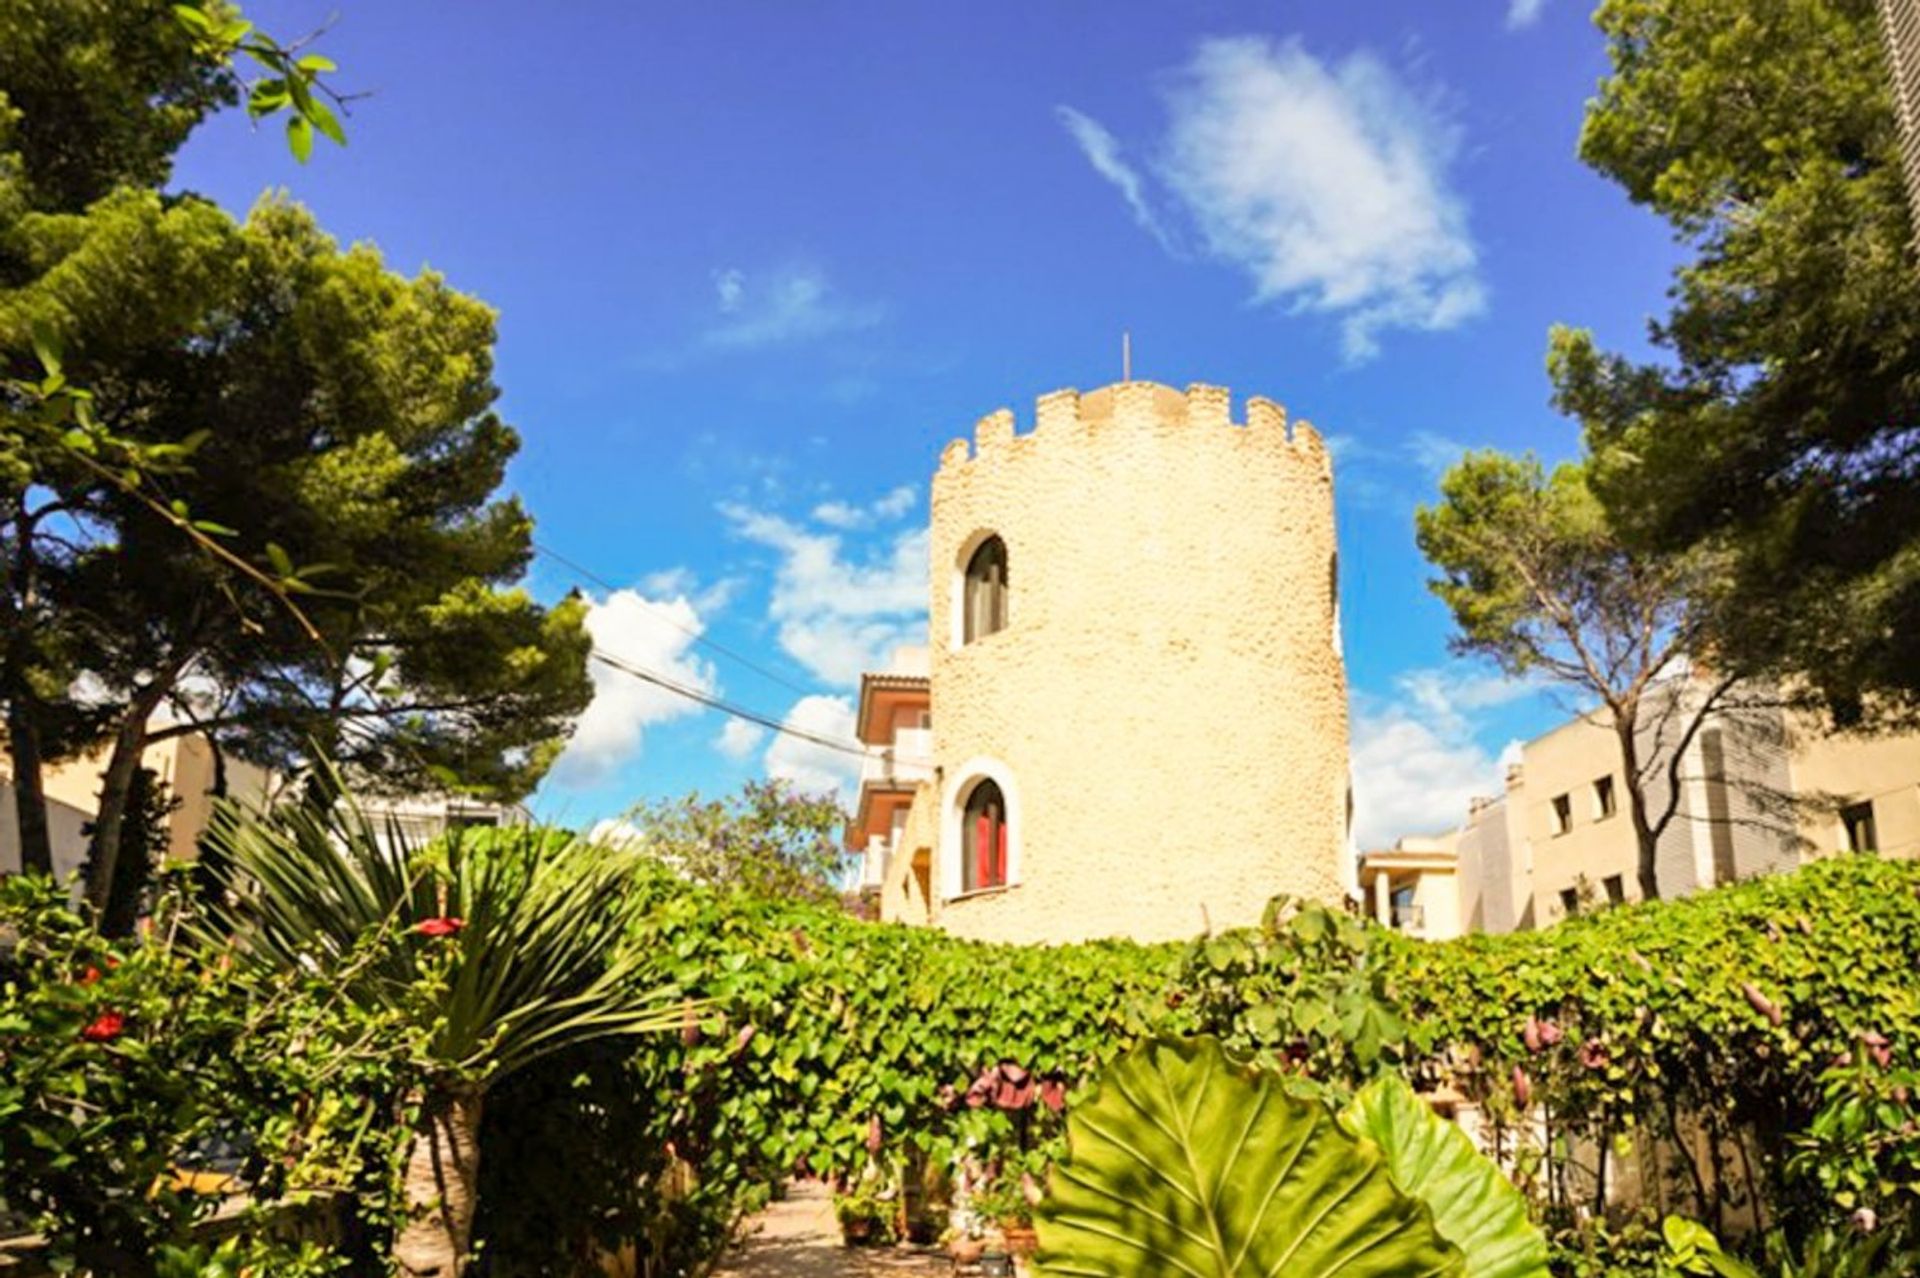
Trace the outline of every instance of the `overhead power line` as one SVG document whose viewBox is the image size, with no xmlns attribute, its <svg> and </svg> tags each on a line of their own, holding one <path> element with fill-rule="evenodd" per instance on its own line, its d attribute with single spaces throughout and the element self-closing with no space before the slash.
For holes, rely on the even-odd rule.
<svg viewBox="0 0 1920 1278">
<path fill-rule="evenodd" d="M 842 740 L 793 726 L 780 718 L 730 701 L 595 646 L 589 655 L 606 667 L 693 702 L 780 734 L 863 760 L 874 754 L 873 748 L 856 740 Z M 806 697 L 816 691 L 791 681 L 744 655 L 703 635 L 700 631 L 685 625 L 636 592 L 635 597 L 656 618 L 689 636 L 694 642 L 728 658 L 774 682 Z M 623 589 L 586 566 L 540 543 L 534 543 L 534 550 L 573 572 L 579 578 L 611 592 Z M 895 763 L 931 767 L 931 760 L 896 759 Z"/>
<path fill-rule="evenodd" d="M 710 638 L 701 631 L 677 620 L 658 605 L 635 592 L 631 592 L 644 609 L 664 623 L 687 635 L 698 645 L 735 662 L 764 678 L 802 695 L 809 695 L 813 690 L 794 682 L 745 655 Z M 535 551 L 574 573 L 578 578 L 612 593 L 631 588 L 618 586 L 603 576 L 545 545 L 534 542 Z"/>
<path fill-rule="evenodd" d="M 629 662 L 596 648 L 590 655 L 605 666 L 707 707 L 760 726 L 780 734 L 806 741 L 824 748 L 864 759 L 873 751 L 862 743 L 840 740 L 794 726 L 773 716 L 734 704 L 704 691 Z"/>
</svg>

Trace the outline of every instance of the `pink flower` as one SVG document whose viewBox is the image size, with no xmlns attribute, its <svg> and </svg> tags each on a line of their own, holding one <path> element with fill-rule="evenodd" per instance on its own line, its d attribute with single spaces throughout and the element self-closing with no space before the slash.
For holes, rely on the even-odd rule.
<svg viewBox="0 0 1920 1278">
<path fill-rule="evenodd" d="M 459 933 L 465 926 L 463 919 L 456 917 L 433 917 L 417 923 L 412 930 L 420 935 L 436 938 L 448 937 Z"/>
<path fill-rule="evenodd" d="M 117 1012 L 107 1011 L 99 1015 L 81 1030 L 81 1039 L 90 1042 L 109 1042 L 121 1036 L 125 1026 L 125 1018 Z"/>
</svg>

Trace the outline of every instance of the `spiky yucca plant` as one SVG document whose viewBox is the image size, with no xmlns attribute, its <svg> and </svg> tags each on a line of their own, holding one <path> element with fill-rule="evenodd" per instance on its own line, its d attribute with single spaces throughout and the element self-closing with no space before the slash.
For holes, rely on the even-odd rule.
<svg viewBox="0 0 1920 1278">
<path fill-rule="evenodd" d="M 418 1278 L 457 1278 L 469 1253 L 477 1187 L 481 1106 L 488 1086 L 544 1056 L 598 1038 L 673 1029 L 687 1013 L 673 989 L 657 983 L 648 959 L 630 940 L 629 855 L 549 828 L 511 828 L 458 832 L 422 845 L 391 820 L 378 828 L 343 791 L 331 806 L 299 805 L 264 814 L 230 807 L 217 816 L 208 838 L 224 899 L 212 911 L 237 961 L 339 974 L 343 995 L 374 1008 L 422 1008 L 434 1021 L 429 1051 L 431 1080 L 423 1092 L 406 1178 L 407 1222 L 395 1241 L 398 1272 Z"/>
</svg>

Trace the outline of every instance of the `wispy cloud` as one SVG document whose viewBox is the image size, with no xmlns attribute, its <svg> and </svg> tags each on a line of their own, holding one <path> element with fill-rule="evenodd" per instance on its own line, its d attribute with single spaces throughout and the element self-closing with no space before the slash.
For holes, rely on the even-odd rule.
<svg viewBox="0 0 1920 1278">
<path fill-rule="evenodd" d="M 1061 105 L 1055 108 L 1057 116 L 1096 171 L 1119 190 L 1138 224 L 1170 251 L 1175 247 L 1170 234 L 1148 203 L 1141 175 L 1121 157 L 1121 145 L 1113 134 L 1097 121 L 1070 106 Z"/>
<path fill-rule="evenodd" d="M 1374 54 L 1360 50 L 1334 64 L 1317 59 L 1297 41 L 1244 37 L 1205 40 L 1173 79 L 1167 94 L 1169 122 L 1150 171 L 1182 210 L 1209 253 L 1248 274 L 1256 301 L 1338 318 L 1346 357 L 1357 362 L 1377 355 L 1381 333 L 1394 329 L 1445 330 L 1483 312 L 1486 298 L 1464 200 L 1450 183 L 1448 170 L 1458 148 L 1458 132 L 1431 98 L 1417 93 Z M 1088 128 L 1074 132 L 1095 169 L 1115 184 L 1136 212 L 1151 209 L 1145 176 L 1121 161 L 1117 141 L 1094 121 L 1074 113 Z"/>
<path fill-rule="evenodd" d="M 699 711 L 696 703 L 596 662 L 589 665 L 594 694 L 552 772 L 555 783 L 568 788 L 593 786 L 640 753 L 647 728 Z M 684 593 L 650 598 L 638 590 L 620 590 L 590 604 L 586 625 L 596 648 L 637 667 L 655 671 L 679 683 L 710 693 L 717 688 L 715 669 L 691 650 L 706 625 L 693 600 Z"/>
<path fill-rule="evenodd" d="M 1509 0 L 1507 14 L 1507 26 L 1511 29 L 1520 29 L 1533 25 L 1540 17 L 1545 5 L 1545 0 Z"/>
<path fill-rule="evenodd" d="M 720 508 L 739 536 L 775 551 L 779 558 L 768 608 L 782 648 L 823 682 L 841 687 L 856 684 L 862 671 L 880 668 L 897 645 L 924 642 L 928 584 L 928 545 L 926 528 L 914 525 L 851 550 L 841 531 L 821 531 L 735 502 Z"/>
<path fill-rule="evenodd" d="M 701 345 L 714 350 L 742 350 L 810 340 L 836 333 L 867 328 L 879 323 L 885 312 L 879 304 L 849 300 L 836 292 L 823 271 L 813 266 L 791 266 L 762 275 L 752 275 L 734 266 L 714 272 L 717 319 L 702 332 Z"/>
<path fill-rule="evenodd" d="M 1406 452 L 1412 463 L 1428 476 L 1436 479 L 1457 464 L 1468 450 L 1469 446 L 1455 439 L 1425 430 L 1415 430 L 1405 440 Z"/>
<path fill-rule="evenodd" d="M 1428 668 L 1408 671 L 1396 679 L 1394 695 L 1386 697 L 1355 693 L 1351 761 L 1354 783 L 1356 840 L 1363 849 L 1388 846 L 1398 837 L 1439 833 L 1462 824 L 1473 797 L 1501 793 L 1506 752 L 1495 755 L 1479 742 L 1484 712 L 1537 693 L 1538 687 L 1527 682 L 1473 671 Z"/>
<path fill-rule="evenodd" d="M 918 489 L 912 485 L 900 485 L 870 503 L 860 505 L 834 499 L 813 508 L 812 519 L 835 529 L 850 530 L 866 528 L 878 523 L 890 522 L 903 516 L 913 508 L 918 498 Z"/>
</svg>

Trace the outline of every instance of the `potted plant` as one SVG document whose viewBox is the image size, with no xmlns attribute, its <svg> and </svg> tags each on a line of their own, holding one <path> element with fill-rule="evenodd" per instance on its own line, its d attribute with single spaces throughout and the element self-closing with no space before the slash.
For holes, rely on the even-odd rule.
<svg viewBox="0 0 1920 1278">
<path fill-rule="evenodd" d="M 893 1242 L 896 1204 L 865 1186 L 835 1197 L 835 1213 L 845 1244 L 850 1247 L 887 1245 Z"/>
<path fill-rule="evenodd" d="M 1037 1236 L 1032 1226 L 1032 1206 L 1020 1183 L 1004 1178 L 974 1193 L 971 1205 L 978 1218 L 995 1222 L 1008 1252 L 1017 1257 L 1031 1256 L 1037 1248 Z"/>
<path fill-rule="evenodd" d="M 980 1261 L 986 1249 L 986 1240 L 978 1230 L 977 1224 L 970 1224 L 967 1228 L 951 1227 L 941 1235 L 941 1240 L 953 1261 L 959 1265 L 970 1265 Z"/>
</svg>

